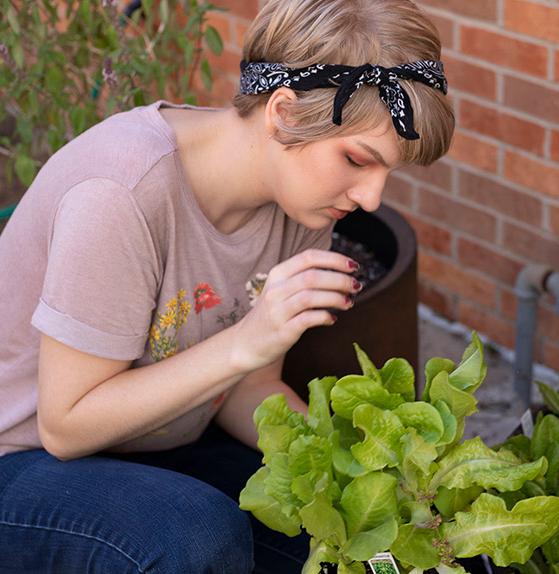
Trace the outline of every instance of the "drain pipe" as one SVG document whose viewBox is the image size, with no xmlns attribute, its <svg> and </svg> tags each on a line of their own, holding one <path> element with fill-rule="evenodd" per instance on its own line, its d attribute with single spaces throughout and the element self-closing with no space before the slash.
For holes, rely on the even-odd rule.
<svg viewBox="0 0 559 574">
<path fill-rule="evenodd" d="M 530 407 L 532 382 L 533 362 L 533 351 L 537 317 L 537 308 L 539 297 L 546 292 L 552 295 L 556 301 L 555 311 L 559 312 L 559 272 L 544 265 L 532 264 L 526 266 L 517 277 L 515 289 L 518 305 L 517 310 L 514 379 L 514 392 L 517 397 L 512 409 L 520 414 Z"/>
</svg>

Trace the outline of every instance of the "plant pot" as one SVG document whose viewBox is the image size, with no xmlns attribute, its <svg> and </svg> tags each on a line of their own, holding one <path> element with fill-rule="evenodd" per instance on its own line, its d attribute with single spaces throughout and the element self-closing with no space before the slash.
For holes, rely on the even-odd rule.
<svg viewBox="0 0 559 574">
<path fill-rule="evenodd" d="M 334 326 L 308 329 L 286 355 L 282 378 L 305 400 L 308 395 L 307 383 L 315 377 L 330 376 L 342 376 L 352 373 L 361 373 L 352 343 L 357 342 L 379 368 L 391 357 L 402 357 L 408 360 L 417 374 L 418 352 L 417 283 L 417 243 L 414 231 L 404 218 L 393 208 L 383 205 L 375 212 L 371 214 L 358 209 L 336 224 L 334 231 L 353 241 L 364 244 L 375 253 L 376 257 L 388 271 L 380 280 L 356 295 L 354 308 L 338 313 L 338 320 Z"/>
</svg>

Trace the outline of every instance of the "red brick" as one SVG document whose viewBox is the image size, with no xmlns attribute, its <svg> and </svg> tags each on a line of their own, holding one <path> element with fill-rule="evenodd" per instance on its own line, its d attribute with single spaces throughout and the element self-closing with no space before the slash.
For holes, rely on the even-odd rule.
<svg viewBox="0 0 559 574">
<path fill-rule="evenodd" d="M 497 19 L 497 0 L 470 0 L 466 1 L 462 0 L 421 0 L 417 3 L 449 11 L 452 14 L 457 14 L 483 20 L 495 22 Z"/>
<path fill-rule="evenodd" d="M 449 197 L 434 193 L 426 189 L 420 189 L 419 194 L 419 211 L 440 223 L 444 223 L 452 228 L 464 231 L 482 239 L 489 241 L 494 241 L 496 236 L 496 218 L 492 215 L 486 213 Z"/>
<path fill-rule="evenodd" d="M 554 161 L 559 162 L 559 131 L 553 131 L 552 133 L 551 150 L 551 159 Z"/>
<path fill-rule="evenodd" d="M 505 177 L 510 180 L 524 186 L 541 192 L 552 197 L 559 197 L 559 167 L 554 167 L 537 160 L 529 158 L 511 151 L 507 151 L 505 157 Z"/>
<path fill-rule="evenodd" d="M 427 167 L 419 166 L 407 166 L 401 169 L 401 173 L 407 174 L 416 179 L 438 187 L 448 192 L 451 192 L 452 184 L 452 168 L 446 163 L 440 160 Z"/>
<path fill-rule="evenodd" d="M 519 257 L 525 258 L 529 262 L 535 262 L 547 264 L 554 268 L 559 268 L 559 238 L 549 238 L 517 226 L 508 222 L 504 222 L 503 245 L 509 251 Z"/>
<path fill-rule="evenodd" d="M 398 177 L 393 173 L 387 180 L 383 193 L 383 201 L 390 203 L 395 202 L 405 207 L 412 208 L 414 204 L 415 190 L 410 183 Z"/>
<path fill-rule="evenodd" d="M 458 90 L 476 95 L 491 100 L 495 100 L 497 92 L 497 82 L 495 72 L 486 68 L 452 57 L 445 53 L 443 58 L 445 69 L 451 92 L 454 90 Z"/>
<path fill-rule="evenodd" d="M 246 19 L 252 20 L 256 15 L 258 11 L 258 0 L 214 0 L 212 3 L 216 6 L 227 9 L 231 13 Z"/>
<path fill-rule="evenodd" d="M 194 85 L 198 103 L 199 106 L 220 107 L 230 104 L 231 99 L 237 90 L 237 84 L 229 78 L 225 74 L 214 71 L 213 77 L 214 79 L 213 87 L 210 93 L 206 91 L 199 74 L 196 73 Z"/>
<path fill-rule="evenodd" d="M 556 50 L 554 54 L 555 64 L 554 80 L 559 80 L 559 50 Z"/>
<path fill-rule="evenodd" d="M 523 0 L 505 0 L 504 9 L 504 18 L 505 28 L 544 40 L 559 43 L 559 6 L 546 6 L 532 2 Z"/>
<path fill-rule="evenodd" d="M 538 309 L 537 326 L 538 332 L 544 334 L 546 338 L 552 339 L 559 343 L 559 314 L 556 313 L 545 307 L 540 304 Z"/>
<path fill-rule="evenodd" d="M 549 212 L 549 223 L 550 231 L 558 235 L 559 235 L 559 207 L 554 206 L 549 204 L 548 208 Z"/>
<path fill-rule="evenodd" d="M 504 104 L 509 107 L 522 111 L 541 119 L 548 120 L 553 123 L 559 123 L 559 89 L 554 89 L 526 80 L 505 76 L 504 87 Z"/>
<path fill-rule="evenodd" d="M 430 13 L 428 15 L 430 20 L 434 23 L 440 35 L 441 43 L 444 48 L 453 48 L 454 44 L 454 24 L 452 19 L 436 14 Z"/>
<path fill-rule="evenodd" d="M 422 249 L 418 256 L 420 277 L 428 280 L 437 286 L 477 302 L 488 307 L 494 307 L 496 300 L 496 288 L 493 283 L 477 276 L 471 273 L 467 273 L 455 264 L 443 258 L 427 253 Z"/>
<path fill-rule="evenodd" d="M 235 46 L 225 48 L 222 53 L 218 56 L 209 51 L 204 52 L 209 62 L 211 67 L 217 71 L 223 72 L 235 75 L 238 75 L 240 70 L 240 65 L 241 55 L 237 52 L 238 48 Z"/>
<path fill-rule="evenodd" d="M 460 26 L 460 46 L 463 53 L 503 66 L 547 79 L 548 52 L 547 48 L 543 46 L 482 29 L 468 26 Z"/>
<path fill-rule="evenodd" d="M 516 321 L 517 311 L 517 299 L 516 295 L 513 290 L 504 288 L 500 290 L 500 311 L 503 318 L 508 319 L 512 321 Z"/>
<path fill-rule="evenodd" d="M 513 285 L 518 274 L 523 267 L 523 265 L 512 259 L 471 240 L 464 238 L 460 238 L 458 245 L 458 256 L 459 262 L 468 267 L 484 273 L 501 281 L 506 284 Z"/>
<path fill-rule="evenodd" d="M 559 371 L 559 345 L 552 342 L 547 341 L 543 341 L 541 354 L 536 359 L 540 361 L 545 365 L 552 369 Z"/>
<path fill-rule="evenodd" d="M 453 309 L 454 305 L 452 296 L 438 289 L 426 281 L 420 280 L 419 283 L 418 295 L 420 302 L 424 304 L 434 311 L 450 320 L 454 319 Z"/>
<path fill-rule="evenodd" d="M 516 219 L 537 226 L 541 224 L 543 213 L 543 208 L 541 200 L 481 176 L 461 170 L 459 177 L 459 190 L 460 196 L 475 202 L 481 207 L 485 206 Z"/>
<path fill-rule="evenodd" d="M 460 301 L 458 307 L 458 321 L 479 332 L 489 337 L 490 340 L 508 348 L 513 348 L 515 339 L 515 329 L 514 324 L 501 318 L 494 312 L 488 309 L 480 308 L 465 301 Z"/>
<path fill-rule="evenodd" d="M 231 26 L 232 27 L 231 17 L 222 12 L 209 11 L 206 16 L 206 25 L 214 27 L 218 32 L 223 40 L 224 44 L 232 42 Z"/>
<path fill-rule="evenodd" d="M 463 99 L 460 104 L 460 112 L 459 123 L 462 128 L 469 129 L 494 138 L 533 153 L 543 155 L 545 139 L 545 128 L 532 122 L 517 118 L 510 114 Z"/>
<path fill-rule="evenodd" d="M 450 158 L 478 168 L 485 171 L 497 173 L 497 158 L 498 150 L 497 146 L 458 131 L 456 131 L 448 154 Z"/>
<path fill-rule="evenodd" d="M 406 214 L 406 218 L 415 230 L 418 240 L 420 246 L 444 255 L 451 256 L 451 245 L 452 237 L 451 233 L 447 230 L 414 216 L 410 214 Z"/>
</svg>

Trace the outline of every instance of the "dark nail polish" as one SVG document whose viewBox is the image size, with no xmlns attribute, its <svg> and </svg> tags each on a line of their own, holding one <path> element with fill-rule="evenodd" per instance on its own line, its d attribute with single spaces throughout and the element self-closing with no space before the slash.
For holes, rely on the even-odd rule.
<svg viewBox="0 0 559 574">
<path fill-rule="evenodd" d="M 352 285 L 353 289 L 357 292 L 361 291 L 363 288 L 363 284 L 357 280 L 355 279 L 354 278 Z"/>
<path fill-rule="evenodd" d="M 358 263 L 352 260 L 349 260 L 348 263 L 349 268 L 355 271 L 359 269 L 359 267 L 360 267 Z"/>
<path fill-rule="evenodd" d="M 331 324 L 335 324 L 338 319 L 337 315 L 331 314 L 331 318 L 332 322 Z"/>
</svg>

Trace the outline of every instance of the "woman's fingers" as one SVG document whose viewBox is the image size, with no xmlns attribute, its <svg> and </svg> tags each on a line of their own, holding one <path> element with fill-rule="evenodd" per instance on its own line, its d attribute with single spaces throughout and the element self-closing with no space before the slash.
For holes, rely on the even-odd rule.
<svg viewBox="0 0 559 574">
<path fill-rule="evenodd" d="M 326 309 L 331 308 L 336 309 L 347 310 L 353 306 L 353 297 L 349 294 L 336 291 L 324 291 L 302 290 L 294 294 L 285 301 L 286 315 L 291 318 L 305 311 L 313 309 Z"/>
<path fill-rule="evenodd" d="M 307 270 L 314 268 L 330 269 L 336 271 L 348 273 L 354 272 L 357 268 L 357 264 L 351 259 L 337 252 L 314 249 L 308 249 L 298 254 L 275 266 L 270 273 L 268 279 L 287 279 Z"/>
</svg>

